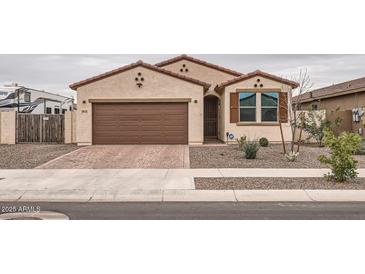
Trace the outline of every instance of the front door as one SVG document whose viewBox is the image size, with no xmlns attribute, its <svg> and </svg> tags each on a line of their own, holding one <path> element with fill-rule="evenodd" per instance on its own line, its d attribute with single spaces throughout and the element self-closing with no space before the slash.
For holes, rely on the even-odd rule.
<svg viewBox="0 0 365 274">
<path fill-rule="evenodd" d="M 218 98 L 214 96 L 208 96 L 204 98 L 204 138 L 206 139 L 217 138 L 218 136 Z"/>
</svg>

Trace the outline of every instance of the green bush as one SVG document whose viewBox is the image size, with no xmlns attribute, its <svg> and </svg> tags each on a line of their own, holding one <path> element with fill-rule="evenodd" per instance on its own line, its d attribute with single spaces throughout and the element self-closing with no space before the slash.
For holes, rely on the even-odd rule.
<svg viewBox="0 0 365 274">
<path fill-rule="evenodd" d="M 268 139 L 264 137 L 263 137 L 259 139 L 259 143 L 261 147 L 268 147 L 269 143 Z"/>
<path fill-rule="evenodd" d="M 243 150 L 243 147 L 246 142 L 247 137 L 246 136 L 242 136 L 239 138 L 237 138 L 237 142 L 240 150 Z"/>
<path fill-rule="evenodd" d="M 319 111 L 309 111 L 308 114 L 308 118 L 307 116 L 304 120 L 304 126 L 303 130 L 308 134 L 310 138 L 314 138 L 318 143 L 321 148 L 323 145 L 323 140 L 325 133 L 326 129 L 334 129 L 332 128 L 337 127 L 342 123 L 342 119 L 338 117 L 333 121 L 327 120 L 327 118 Z M 331 113 L 336 112 L 340 109 L 336 109 L 336 110 Z"/>
<path fill-rule="evenodd" d="M 258 143 L 256 142 L 247 142 L 243 145 L 243 149 L 245 156 L 246 159 L 255 159 L 256 157 L 256 155 L 260 147 Z"/>
<path fill-rule="evenodd" d="M 356 155 L 365 155 L 365 139 L 363 139 L 360 144 L 359 149 L 358 148 L 355 152 Z"/>
<path fill-rule="evenodd" d="M 343 133 L 337 137 L 334 134 L 331 130 L 327 129 L 324 136 L 324 143 L 326 147 L 330 148 L 331 151 L 329 156 L 320 155 L 318 159 L 322 163 L 329 165 L 332 173 L 325 176 L 329 179 L 341 182 L 356 178 L 357 174 L 356 169 L 357 161 L 353 159 L 353 155 L 355 151 L 359 149 L 361 138 L 358 134 L 352 133 Z"/>
</svg>

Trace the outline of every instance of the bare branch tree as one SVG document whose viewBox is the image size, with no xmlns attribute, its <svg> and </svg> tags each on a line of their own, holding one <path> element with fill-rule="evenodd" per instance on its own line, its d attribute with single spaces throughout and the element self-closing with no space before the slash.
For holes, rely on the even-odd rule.
<svg viewBox="0 0 365 274">
<path fill-rule="evenodd" d="M 301 109 L 301 95 L 312 90 L 313 84 L 311 80 L 307 69 L 304 70 L 300 69 L 298 77 L 292 77 L 292 80 L 298 83 L 298 87 L 294 90 L 288 91 L 288 99 L 287 110 L 289 114 L 289 121 L 291 129 L 290 152 L 291 156 L 295 154 L 294 150 L 296 133 L 298 128 L 300 129 L 299 138 L 297 146 L 296 152 L 299 152 L 299 148 L 300 146 L 304 120 L 304 113 L 297 114 L 297 111 Z M 281 134 L 284 147 L 284 153 L 287 154 L 285 147 L 285 141 L 282 133 Z M 282 132 L 282 127 L 280 122 L 280 129 Z"/>
</svg>

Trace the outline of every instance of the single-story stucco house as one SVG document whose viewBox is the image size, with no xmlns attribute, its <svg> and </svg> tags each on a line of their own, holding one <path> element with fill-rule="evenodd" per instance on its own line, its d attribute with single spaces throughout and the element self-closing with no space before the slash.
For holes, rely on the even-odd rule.
<svg viewBox="0 0 365 274">
<path fill-rule="evenodd" d="M 76 124 L 76 137 L 78 145 L 104 144 L 201 144 L 205 141 L 214 139 L 224 141 L 228 139 L 233 142 L 242 135 L 246 135 L 250 139 L 265 137 L 274 142 L 280 142 L 279 119 L 283 124 L 284 137 L 289 141 L 290 135 L 290 129 L 288 121 L 288 92 L 297 87 L 297 83 L 258 70 L 251 73 L 245 74 L 215 65 L 186 55 L 182 55 L 153 65 L 140 61 L 70 85 L 73 90 L 77 91 L 78 106 Z"/>
</svg>

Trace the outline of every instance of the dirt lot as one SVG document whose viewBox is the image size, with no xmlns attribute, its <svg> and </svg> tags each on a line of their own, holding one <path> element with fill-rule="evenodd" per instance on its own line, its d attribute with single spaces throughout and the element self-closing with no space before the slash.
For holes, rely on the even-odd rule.
<svg viewBox="0 0 365 274">
<path fill-rule="evenodd" d="M 212 146 L 190 147 L 190 167 L 193 168 L 326 168 L 326 166 L 320 163 L 317 159 L 319 155 L 328 153 L 328 149 L 324 148 L 309 146 L 305 146 L 301 147 L 300 154 L 296 162 L 288 162 L 282 152 L 282 146 L 277 144 L 266 147 L 261 147 L 257 154 L 257 159 L 246 160 L 243 153 L 239 150 L 237 145 L 221 146 Z M 357 155 L 353 157 L 359 161 L 358 167 L 365 167 L 365 155 Z"/>
<path fill-rule="evenodd" d="M 62 155 L 70 152 L 79 148 L 75 145 L 51 144 L 17 144 L 15 145 L 0 145 L 0 169 L 29 169 L 34 168 L 38 166 Z"/>
<path fill-rule="evenodd" d="M 231 189 L 237 189 L 241 190 L 248 189 L 365 189 L 365 178 L 358 178 L 352 182 L 342 183 L 336 183 L 327 181 L 325 178 L 195 178 L 195 185 L 196 189 L 222 190 Z"/>
</svg>

